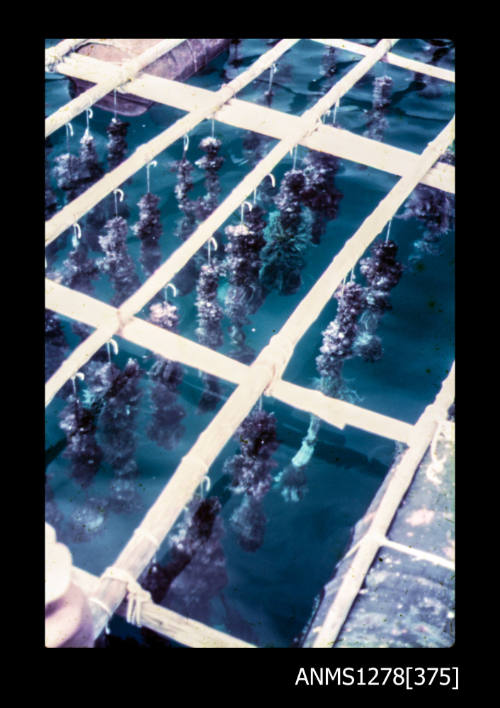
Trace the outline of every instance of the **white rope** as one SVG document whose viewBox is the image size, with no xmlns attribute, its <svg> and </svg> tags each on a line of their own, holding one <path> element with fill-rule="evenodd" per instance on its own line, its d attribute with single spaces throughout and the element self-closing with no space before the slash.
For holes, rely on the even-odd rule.
<svg viewBox="0 0 500 708">
<path fill-rule="evenodd" d="M 127 588 L 127 606 L 126 621 L 139 627 L 143 625 L 141 615 L 144 603 L 148 602 L 152 602 L 151 594 L 143 588 L 129 572 L 122 568 L 115 566 L 110 566 L 104 572 L 101 578 L 107 578 L 120 581 L 125 583 Z"/>
<path fill-rule="evenodd" d="M 142 619 L 142 626 L 188 647 L 197 648 L 257 648 L 256 646 L 223 632 L 211 628 L 195 620 L 190 619 L 162 606 L 152 603 Z M 73 566 L 73 574 L 79 587 L 89 596 L 99 584 L 99 578 L 80 568 Z M 117 615 L 126 619 L 127 607 L 122 604 L 115 609 Z"/>
<path fill-rule="evenodd" d="M 45 51 L 45 70 L 50 73 L 55 71 L 56 65 L 62 60 L 65 55 L 79 47 L 82 44 L 88 41 L 86 38 L 80 38 L 76 39 L 67 39 L 63 40 L 58 44 L 50 48 Z"/>
</svg>

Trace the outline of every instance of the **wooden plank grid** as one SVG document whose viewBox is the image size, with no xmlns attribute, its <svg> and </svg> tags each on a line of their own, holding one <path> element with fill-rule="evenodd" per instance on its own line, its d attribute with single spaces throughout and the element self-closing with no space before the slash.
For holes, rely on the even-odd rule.
<svg viewBox="0 0 500 708">
<path fill-rule="evenodd" d="M 401 176 L 410 164 L 418 160 L 418 155 L 410 151 L 371 139 L 334 126 L 320 123 L 312 134 L 304 136 L 298 143 L 309 149 L 323 152 L 396 175 Z M 249 130 L 280 140 L 295 129 L 300 117 L 235 97 L 220 108 L 214 116 L 216 120 L 240 129 Z M 149 100 L 190 112 L 210 103 L 214 92 L 174 80 L 145 74 L 127 84 L 127 92 Z M 74 78 L 98 81 L 108 63 L 88 56 L 74 54 L 58 69 L 61 73 Z M 455 189 L 454 179 L 455 169 L 453 165 L 438 162 L 422 179 L 423 184 L 453 193 Z"/>
<path fill-rule="evenodd" d="M 410 59 L 389 51 L 381 61 L 418 73 L 430 76 L 448 82 L 455 83 L 455 72 L 450 70 L 422 62 Z M 358 54 L 367 55 L 372 51 L 372 48 L 361 44 L 341 39 L 315 39 L 312 40 L 329 46 L 338 48 Z"/>
<path fill-rule="evenodd" d="M 61 210 L 46 225 L 46 245 L 155 156 L 210 115 L 221 121 L 278 138 L 280 142 L 239 184 L 214 212 L 119 309 L 46 280 L 46 307 L 97 328 L 67 359 L 46 384 L 46 405 L 57 391 L 114 333 L 166 356 L 237 383 L 236 389 L 197 440 L 113 564 L 137 579 L 150 562 L 156 549 L 150 538 L 164 539 L 224 445 L 264 392 L 338 426 L 353 425 L 406 442 L 409 446 L 403 466 L 408 484 L 440 416 L 452 393 L 454 369 L 448 377 L 435 403 L 427 408 L 419 421 L 413 426 L 284 381 L 281 377 L 298 341 L 320 313 L 336 288 L 419 182 L 454 191 L 454 167 L 435 163 L 454 138 L 454 119 L 420 155 L 398 150 L 322 124 L 321 118 L 377 61 L 386 60 L 402 67 L 401 58 L 388 51 L 398 40 L 382 40 L 373 48 L 358 49 L 363 58 L 312 107 L 301 116 L 286 116 L 270 109 L 255 108 L 233 96 L 299 40 L 282 40 L 230 83 L 213 93 L 155 77 L 143 76 L 138 79 L 129 76 L 126 91 L 172 105 L 181 105 L 188 113 Z M 134 316 L 171 279 L 297 143 L 402 175 L 398 182 L 351 237 L 281 328 L 248 367 Z M 151 604 L 145 622 L 156 623 L 156 630 L 191 646 L 241 646 L 245 643 L 182 617 Z M 93 613 L 96 638 L 126 597 L 126 589 L 121 581 L 108 576 L 92 580 Z M 59 50 L 57 71 L 92 81 L 96 61 L 63 52 L 78 40 L 68 40 Z M 337 611 L 318 636 L 316 646 L 330 645 L 343 623 Z M 384 521 L 391 520 L 401 498 L 390 489 Z M 367 542 L 354 559 L 365 574 L 367 558 L 373 550 Z M 359 587 L 343 588 L 343 607 L 351 606 Z M 123 83 L 111 66 L 105 86 Z M 377 544 L 386 530 L 383 523 L 372 532 Z M 83 585 L 89 586 L 83 571 L 77 571 Z M 416 70 L 415 63 L 405 61 L 405 69 Z M 48 125 L 60 124 L 63 112 Z M 345 40 L 315 40 L 327 43 Z M 369 145 L 369 158 L 363 147 Z M 81 103 L 87 108 L 88 96 Z"/>
</svg>

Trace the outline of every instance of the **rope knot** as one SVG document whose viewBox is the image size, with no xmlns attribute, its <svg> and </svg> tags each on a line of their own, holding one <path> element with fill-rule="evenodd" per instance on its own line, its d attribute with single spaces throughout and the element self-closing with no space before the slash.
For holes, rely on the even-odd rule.
<svg viewBox="0 0 500 708">
<path fill-rule="evenodd" d="M 107 577 L 111 579 L 120 581 L 126 583 L 127 593 L 127 609 L 126 618 L 127 622 L 131 623 L 139 627 L 142 626 L 142 607 L 145 602 L 152 602 L 151 594 L 143 588 L 129 572 L 116 566 L 110 566 L 105 571 L 102 577 Z"/>
</svg>

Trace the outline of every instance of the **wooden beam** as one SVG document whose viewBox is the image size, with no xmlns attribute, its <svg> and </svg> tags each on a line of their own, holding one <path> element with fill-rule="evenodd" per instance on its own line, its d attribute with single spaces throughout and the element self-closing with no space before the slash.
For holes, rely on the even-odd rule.
<svg viewBox="0 0 500 708">
<path fill-rule="evenodd" d="M 347 243 L 329 267 L 290 316 L 277 335 L 274 335 L 247 370 L 248 374 L 200 435 L 188 454 L 184 457 L 170 480 L 148 512 L 139 527 L 144 534 L 135 534 L 117 558 L 116 565 L 126 570 L 134 577 L 139 577 L 155 552 L 145 535 L 164 539 L 221 450 L 264 392 L 273 395 L 273 388 L 281 376 L 294 350 L 295 344 L 318 315 L 343 278 L 411 192 L 422 176 L 433 164 L 452 139 L 454 127 L 453 120 L 423 152 L 417 167 L 403 176 Z M 123 588 L 113 579 L 102 577 L 96 595 L 97 599 L 113 612 L 123 599 Z M 106 614 L 97 603 L 92 609 L 96 633 L 100 633 L 108 620 Z"/>
<path fill-rule="evenodd" d="M 338 253 L 307 294 L 294 310 L 276 337 L 283 340 L 283 349 L 292 351 L 296 343 L 316 319 L 337 288 L 376 237 L 383 229 L 411 193 L 422 177 L 430 168 L 454 138 L 454 128 L 455 122 L 454 117 L 435 139 L 431 141 L 421 155 L 416 165 L 409 166 L 407 172 L 380 202 Z M 289 359 L 285 356 L 285 366 Z"/>
<path fill-rule="evenodd" d="M 317 628 L 314 639 L 310 646 L 314 648 L 332 648 L 369 571 L 378 550 L 385 541 L 385 536 L 404 496 L 410 485 L 416 470 L 431 442 L 439 421 L 445 418 L 455 395 L 455 368 L 453 364 L 449 374 L 442 384 L 441 389 L 434 402 L 426 408 L 415 425 L 414 430 L 407 449 L 396 466 L 367 532 L 360 543 L 324 620 L 322 625 Z"/>
<path fill-rule="evenodd" d="M 159 634 L 191 648 L 257 648 L 256 646 L 221 631 L 212 628 L 195 620 L 183 616 L 165 607 L 158 605 L 152 602 L 144 602 L 141 608 L 141 626 L 152 630 Z M 99 583 L 99 577 L 77 567 L 72 567 L 72 579 L 83 591 L 90 598 Z M 117 608 L 116 613 L 126 619 L 127 615 L 126 604 L 124 603 Z"/>
<path fill-rule="evenodd" d="M 104 79 L 84 92 L 49 116 L 45 121 L 45 138 L 61 127 L 109 93 L 115 88 L 129 81 L 144 68 L 184 41 L 184 39 L 167 39 L 161 41 L 138 56 L 120 65 L 114 65 L 106 61 L 107 68 Z M 59 72 L 59 64 L 55 67 Z"/>
<path fill-rule="evenodd" d="M 148 565 L 156 549 L 151 539 L 164 539 L 223 447 L 262 394 L 277 395 L 284 382 L 279 381 L 297 342 L 315 320 L 342 280 L 453 139 L 454 120 L 434 139 L 414 164 L 408 166 L 402 177 L 344 246 L 279 331 L 262 350 L 251 365 L 241 370 L 239 385 L 181 461 L 174 474 L 116 560 L 115 565 L 136 579 Z M 396 40 L 383 40 L 312 107 L 301 116 L 291 134 L 284 137 L 193 234 L 120 308 L 108 310 L 109 318 L 90 336 L 103 343 L 113 330 L 138 337 L 143 346 L 145 323 L 136 323 L 134 316 L 176 273 L 253 190 L 256 186 L 293 147 L 316 131 L 322 115 L 389 50 Z M 96 601 L 92 606 L 96 636 L 100 633 L 125 596 L 126 588 L 119 579 L 104 575 L 99 581 L 94 596 Z M 244 84 L 249 75 L 245 73 L 215 94 L 217 98 L 209 105 L 173 125 L 178 138 L 184 134 L 186 125 L 196 125 L 209 110 L 218 111 Z M 49 222 L 49 237 L 75 221 L 75 213 L 81 215 L 98 202 L 88 205 L 100 192 L 100 199 L 112 189 L 104 190 L 102 184 L 106 177 L 70 205 L 65 218 L 71 217 L 66 224 L 59 223 L 50 234 L 50 225 L 56 217 Z M 144 165 L 156 155 L 165 141 L 165 133 L 172 139 L 172 127 L 155 139 L 153 151 L 150 144 L 143 146 L 138 163 Z M 117 182 L 116 186 L 138 169 L 136 163 L 127 167 L 131 172 Z M 415 432 L 412 426 L 411 431 L 405 430 L 404 434 L 411 443 Z M 116 181 L 120 166 L 107 176 Z M 269 60 L 269 51 L 261 59 Z M 233 83 L 242 78 L 242 84 Z M 134 333 L 134 327 L 142 331 Z"/>
<path fill-rule="evenodd" d="M 78 221 L 81 217 L 137 171 L 151 161 L 160 153 L 191 130 L 203 120 L 215 113 L 240 90 L 273 64 L 278 58 L 299 40 L 293 39 L 282 41 L 255 61 L 251 67 L 214 93 L 210 102 L 185 116 L 154 138 L 137 148 L 132 155 L 54 215 L 45 225 L 45 244 L 48 245 L 68 227 Z"/>
<path fill-rule="evenodd" d="M 311 134 L 304 136 L 299 143 L 307 148 L 328 153 L 344 159 L 400 176 L 404 173 L 408 165 L 415 164 L 419 157 L 416 153 L 371 139 L 331 125 L 318 124 L 317 129 Z M 241 129 L 253 131 L 280 140 L 296 129 L 300 117 L 237 98 L 233 99 L 219 109 L 214 116 L 216 120 Z M 146 74 L 127 84 L 127 93 L 190 112 L 209 104 L 214 92 L 188 84 Z M 66 75 L 95 82 L 105 69 L 105 62 L 75 53 L 60 69 Z M 422 184 L 455 193 L 455 167 L 445 163 L 437 163 L 422 179 Z"/>
<path fill-rule="evenodd" d="M 52 72 L 56 70 L 56 65 L 62 60 L 65 55 L 74 50 L 89 40 L 87 39 L 64 39 L 56 45 L 45 50 L 45 71 Z"/>
<path fill-rule="evenodd" d="M 134 317 L 121 329 L 117 309 L 89 296 L 46 279 L 46 304 L 48 309 L 96 328 L 96 332 L 79 346 L 65 361 L 46 383 L 46 407 L 70 377 L 75 375 L 93 353 L 119 331 L 120 336 L 165 358 L 173 360 L 239 385 L 247 374 L 248 366 L 211 349 L 159 327 L 140 318 Z M 406 442 L 413 429 L 412 425 L 371 411 L 338 399 L 330 398 L 319 392 L 281 380 L 275 383 L 274 395 L 276 399 L 305 412 L 315 415 L 331 425 L 341 429 L 347 424 L 390 439 Z"/>
<path fill-rule="evenodd" d="M 453 83 L 455 83 L 455 72 L 447 69 L 407 58 L 398 54 L 389 51 L 381 61 L 409 70 Z M 312 41 L 318 42 L 329 46 L 339 48 L 351 52 L 363 55 L 367 55 L 371 52 L 373 48 L 357 43 L 342 39 L 312 39 Z"/>
</svg>

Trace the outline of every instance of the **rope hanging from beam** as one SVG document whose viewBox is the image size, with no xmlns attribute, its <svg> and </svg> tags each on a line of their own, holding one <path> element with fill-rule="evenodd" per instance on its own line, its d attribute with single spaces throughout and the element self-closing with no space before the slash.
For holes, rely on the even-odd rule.
<svg viewBox="0 0 500 708">
<path fill-rule="evenodd" d="M 141 625 L 143 612 L 152 598 L 136 581 L 157 550 L 225 444 L 262 394 L 272 395 L 294 406 L 319 415 L 327 413 L 329 422 L 350 423 L 360 417 L 365 425 L 381 429 L 385 417 L 310 391 L 306 409 L 299 405 L 300 396 L 307 398 L 306 391 L 281 379 L 298 342 L 320 313 L 334 291 L 419 182 L 430 179 L 439 170 L 434 165 L 454 137 L 453 119 L 419 156 L 408 157 L 404 167 L 398 168 L 402 177 L 347 242 L 278 332 L 249 367 L 234 361 L 230 375 L 238 386 L 178 466 L 173 476 L 118 557 L 116 564 L 102 573 L 92 598 L 96 637 L 126 596 L 130 599 L 126 620 Z M 158 328 L 135 317 L 145 304 L 168 283 L 284 157 L 299 143 L 320 150 L 330 141 L 341 143 L 346 132 L 321 124 L 321 117 L 379 60 L 396 62 L 389 51 L 397 40 L 381 40 L 375 48 L 365 48 L 365 57 L 301 117 L 291 117 L 289 130 L 281 128 L 277 136 L 280 141 L 176 251 L 119 308 L 113 308 L 74 291 L 63 305 L 64 288 L 48 280 L 46 306 L 59 312 L 71 307 L 73 316 L 97 328 L 66 360 L 47 383 L 47 401 L 104 344 L 116 333 L 162 354 L 180 349 L 183 338 L 162 329 L 162 341 L 152 344 Z M 46 225 L 46 246 L 108 194 L 167 147 L 210 115 L 222 120 L 244 101 L 228 101 L 299 40 L 282 40 L 244 72 L 212 95 L 204 103 L 151 141 L 140 147 L 133 155 L 55 215 Z M 394 420 L 390 437 L 408 442 L 411 452 L 408 457 L 414 465 L 424 440 L 421 433 L 435 423 L 445 390 L 449 398 L 451 373 L 433 407 L 429 407 L 415 426 Z M 192 366 L 196 352 L 210 364 L 210 372 L 222 372 L 228 358 L 189 341 L 187 358 Z M 76 114 L 99 99 L 94 97 L 114 82 L 118 87 L 123 76 L 116 73 L 78 103 L 67 104 Z M 364 563 L 385 532 L 381 525 L 366 543 Z M 149 58 L 146 53 L 121 68 L 128 67 L 131 87 L 140 85 L 132 80 L 133 69 Z M 48 119 L 50 132 L 64 124 L 62 112 Z M 331 622 L 317 638 L 318 646 L 332 635 Z M 151 77 L 151 84 L 168 81 Z M 351 142 L 359 150 L 359 138 Z M 454 172 L 444 169 L 449 178 Z"/>
</svg>

